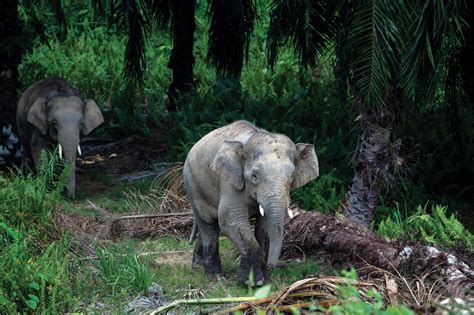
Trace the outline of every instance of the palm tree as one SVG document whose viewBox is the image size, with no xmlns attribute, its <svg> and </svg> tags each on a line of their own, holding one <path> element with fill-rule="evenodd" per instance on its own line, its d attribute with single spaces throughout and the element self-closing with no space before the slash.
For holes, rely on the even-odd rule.
<svg viewBox="0 0 474 315">
<path fill-rule="evenodd" d="M 368 225 L 372 218 L 383 184 L 404 161 L 399 156 L 400 143 L 393 139 L 393 129 L 400 118 L 400 112 L 404 106 L 415 105 L 419 101 L 432 96 L 446 74 L 446 65 L 451 53 L 460 46 L 464 22 L 461 15 L 464 9 L 462 0 L 444 1 L 440 0 L 412 1 L 371 0 L 351 1 L 273 0 L 270 26 L 268 35 L 269 59 L 271 63 L 275 62 L 280 47 L 288 43 L 294 48 L 303 65 L 314 66 L 322 52 L 330 50 L 335 58 L 334 72 L 343 96 L 349 96 L 359 112 L 357 119 L 360 125 L 360 134 L 353 161 L 355 173 L 348 194 L 340 206 L 348 217 L 364 225 Z"/>
<path fill-rule="evenodd" d="M 183 94 L 193 93 L 195 88 L 193 73 L 194 58 L 193 51 L 195 24 L 195 0 L 154 0 L 150 1 L 140 0 L 122 0 L 113 3 L 112 17 L 112 23 L 128 26 L 128 41 L 125 56 L 125 64 L 124 71 L 126 76 L 136 82 L 140 82 L 146 67 L 145 51 L 146 35 L 155 23 L 161 29 L 166 30 L 171 26 L 172 40 L 172 50 L 168 66 L 172 71 L 172 81 L 168 90 L 169 103 L 168 110 L 175 111 L 177 102 Z M 215 66 L 218 76 L 228 76 L 239 78 L 248 49 L 256 13 L 255 0 L 209 0 L 207 11 L 210 17 L 208 61 Z"/>
</svg>

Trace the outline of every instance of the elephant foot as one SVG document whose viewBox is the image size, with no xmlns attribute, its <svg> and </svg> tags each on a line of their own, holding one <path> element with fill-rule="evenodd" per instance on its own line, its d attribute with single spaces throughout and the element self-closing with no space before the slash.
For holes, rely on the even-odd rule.
<svg viewBox="0 0 474 315">
<path fill-rule="evenodd" d="M 203 266 L 202 262 L 199 262 L 193 261 L 191 266 L 193 270 L 199 269 L 203 267 Z"/>
<path fill-rule="evenodd" d="M 220 262 L 212 264 L 205 264 L 204 266 L 204 270 L 205 274 L 213 276 L 215 276 L 218 278 L 223 276 L 222 267 L 221 269 Z"/>
<path fill-rule="evenodd" d="M 258 287 L 263 286 L 264 282 L 263 280 L 260 280 L 256 282 L 255 285 L 251 285 L 254 287 Z M 249 279 L 248 281 L 247 279 L 244 283 L 247 287 L 250 286 L 251 286 Z"/>
<path fill-rule="evenodd" d="M 264 285 L 264 274 L 259 264 L 252 264 L 251 261 L 252 260 L 244 259 L 241 262 L 238 273 L 239 282 L 243 283 L 245 286 L 249 286 L 256 287 Z M 253 273 L 253 283 L 251 283 L 250 274 Z"/>
<path fill-rule="evenodd" d="M 192 265 L 192 269 L 198 269 L 202 267 L 204 268 L 204 272 L 208 275 L 215 275 L 222 276 L 222 267 L 216 243 L 206 247 L 202 245 L 201 241 L 199 239 L 194 250 Z"/>
</svg>

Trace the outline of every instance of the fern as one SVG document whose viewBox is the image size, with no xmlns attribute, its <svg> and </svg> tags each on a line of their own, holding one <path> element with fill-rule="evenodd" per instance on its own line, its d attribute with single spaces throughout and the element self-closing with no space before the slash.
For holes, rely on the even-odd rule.
<svg viewBox="0 0 474 315">
<path fill-rule="evenodd" d="M 448 217 L 447 213 L 448 209 L 444 206 L 436 205 L 431 208 L 431 212 L 429 213 L 426 206 L 419 205 L 415 213 L 403 220 L 398 208 L 392 215 L 381 221 L 378 227 L 378 233 L 383 236 L 391 238 L 403 238 L 418 239 L 432 245 L 440 245 L 448 247 L 456 246 L 460 245 L 465 247 L 470 251 L 474 251 L 474 235 L 469 232 L 456 217 L 453 213 Z"/>
</svg>

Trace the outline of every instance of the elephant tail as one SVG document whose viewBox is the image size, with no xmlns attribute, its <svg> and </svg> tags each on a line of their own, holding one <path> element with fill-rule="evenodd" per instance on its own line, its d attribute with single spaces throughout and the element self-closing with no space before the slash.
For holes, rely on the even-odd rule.
<svg viewBox="0 0 474 315">
<path fill-rule="evenodd" d="M 189 239 L 188 242 L 191 245 L 192 244 L 195 238 L 198 228 L 198 227 L 195 220 L 194 220 L 191 234 Z"/>
</svg>

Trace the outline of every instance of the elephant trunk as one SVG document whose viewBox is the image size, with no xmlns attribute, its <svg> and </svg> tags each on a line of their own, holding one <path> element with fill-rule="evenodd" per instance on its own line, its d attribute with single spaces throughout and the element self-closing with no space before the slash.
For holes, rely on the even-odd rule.
<svg viewBox="0 0 474 315">
<path fill-rule="evenodd" d="M 67 131 L 63 135 L 59 134 L 58 137 L 59 142 L 62 147 L 63 155 L 66 162 L 70 167 L 70 173 L 68 179 L 68 197 L 73 198 L 75 195 L 76 182 L 75 180 L 76 158 L 76 152 L 78 149 L 80 139 L 79 138 L 79 131 Z"/>
<path fill-rule="evenodd" d="M 265 215 L 267 218 L 267 223 L 269 246 L 268 250 L 267 265 L 268 268 L 274 268 L 278 261 L 280 254 L 282 246 L 284 233 L 284 226 L 285 212 L 287 211 L 289 202 L 289 197 L 279 195 L 278 197 L 273 197 L 267 202 L 262 203 L 262 206 L 265 210 Z"/>
</svg>

